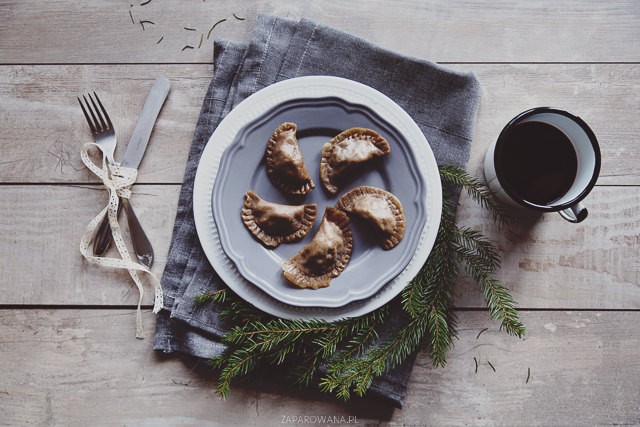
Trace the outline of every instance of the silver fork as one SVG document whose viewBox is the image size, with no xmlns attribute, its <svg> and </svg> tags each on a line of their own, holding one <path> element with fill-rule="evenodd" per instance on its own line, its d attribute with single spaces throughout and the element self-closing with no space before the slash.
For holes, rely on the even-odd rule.
<svg viewBox="0 0 640 427">
<path fill-rule="evenodd" d="M 90 100 L 93 105 L 93 110 L 84 95 L 82 96 L 86 105 L 86 109 L 79 97 L 77 98 L 82 110 L 96 142 L 103 154 L 109 164 L 114 164 L 114 153 L 117 142 L 116 134 L 111 121 L 103 105 L 95 92 L 93 94 L 96 101 L 88 94 Z M 95 104 L 97 100 L 98 105 Z"/>
<path fill-rule="evenodd" d="M 109 164 L 114 164 L 114 153 L 117 142 L 117 138 L 115 130 L 106 110 L 95 92 L 93 92 L 95 99 L 88 93 L 91 105 L 83 94 L 82 98 L 84 99 L 85 104 L 78 98 L 82 110 L 96 142 L 103 154 L 103 160 L 106 159 Z M 118 214 L 123 206 L 126 206 L 127 219 L 134 249 L 137 257 L 142 264 L 150 268 L 153 262 L 153 250 L 151 244 L 131 206 L 126 199 L 122 199 L 119 205 Z M 105 252 L 111 241 L 111 236 L 108 218 L 105 217 L 100 226 L 94 242 L 94 254 L 100 255 Z M 96 246 L 99 242 L 103 242 L 101 247 Z"/>
</svg>

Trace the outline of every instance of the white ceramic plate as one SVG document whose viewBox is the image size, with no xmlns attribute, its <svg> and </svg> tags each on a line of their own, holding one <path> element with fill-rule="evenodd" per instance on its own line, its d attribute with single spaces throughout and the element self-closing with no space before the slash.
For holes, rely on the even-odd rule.
<svg viewBox="0 0 640 427">
<path fill-rule="evenodd" d="M 405 111 L 383 94 L 365 85 L 337 77 L 313 76 L 287 80 L 270 86 L 252 95 L 237 106 L 220 124 L 211 137 L 202 155 L 194 183 L 194 213 L 197 232 L 206 255 L 214 268 L 225 283 L 238 295 L 262 310 L 277 316 L 287 318 L 320 318 L 328 320 L 361 315 L 376 309 L 396 296 L 417 273 L 429 254 L 435 240 L 440 219 L 442 196 L 438 171 L 434 156 L 422 132 Z M 417 242 L 406 259 L 394 260 L 390 269 L 398 262 L 402 262 L 400 269 L 371 291 L 371 287 L 364 293 L 335 293 L 324 296 L 314 296 L 311 290 L 300 290 L 315 300 L 309 304 L 305 302 L 305 295 L 300 293 L 293 299 L 265 292 L 246 278 L 224 251 L 215 221 L 211 202 L 214 187 L 224 152 L 237 141 L 237 135 L 251 124 L 260 123 L 265 116 L 271 117 L 273 111 L 280 111 L 282 106 L 298 105 L 297 100 L 304 100 L 303 104 L 319 105 L 326 100 L 338 100 L 339 105 L 359 110 L 358 106 L 366 106 L 366 110 L 399 135 L 406 146 L 405 153 L 411 153 L 412 161 L 406 166 L 414 169 L 419 179 L 413 179 L 425 187 L 420 190 L 421 199 L 419 204 L 426 219 L 413 235 L 404 235 L 408 242 Z M 225 200 L 232 208 L 238 218 L 245 188 L 234 200 Z M 331 200 L 327 200 L 319 209 L 319 218 Z M 298 252 L 296 248 L 284 250 L 282 257 L 289 256 L 288 251 Z M 251 241 L 257 251 L 262 251 L 259 242 Z M 244 228 L 233 232 L 250 235 Z M 249 171 L 256 169 L 257 165 L 246 165 Z M 340 289 L 333 284 L 340 276 L 326 289 Z M 324 192 L 323 188 L 317 188 L 311 194 Z M 259 155 L 265 150 L 262 146 L 256 149 Z M 375 174 L 370 174 L 368 179 L 377 179 Z M 310 240 L 315 233 L 313 229 L 308 236 Z M 377 185 L 384 188 L 385 179 Z M 404 203 L 414 203 L 410 200 L 400 200 Z M 322 187 L 318 178 L 317 186 Z M 399 153 L 395 157 L 401 161 Z M 274 265 L 281 260 L 273 260 Z"/>
</svg>

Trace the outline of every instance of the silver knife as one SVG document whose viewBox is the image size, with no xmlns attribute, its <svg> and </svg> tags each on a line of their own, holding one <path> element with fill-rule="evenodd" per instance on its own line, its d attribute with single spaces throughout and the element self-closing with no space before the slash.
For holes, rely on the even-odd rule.
<svg viewBox="0 0 640 427">
<path fill-rule="evenodd" d="M 128 144 L 123 158 L 121 164 L 122 167 L 138 168 L 144 154 L 153 128 L 160 111 L 168 95 L 171 84 L 169 80 L 163 77 L 158 77 L 154 83 L 145 102 Z"/>
<path fill-rule="evenodd" d="M 137 168 L 141 161 L 149 141 L 150 136 L 159 113 L 168 95 L 171 84 L 169 80 L 163 77 L 158 77 L 154 83 L 145 102 L 126 149 L 121 165 L 125 167 Z M 135 252 L 140 262 L 150 268 L 153 262 L 153 250 L 151 244 L 135 214 L 131 205 L 126 199 L 121 199 L 121 206 L 124 206 Z M 111 235 L 107 217 L 100 226 L 94 245 L 94 254 L 100 256 L 105 252 L 111 241 Z"/>
</svg>

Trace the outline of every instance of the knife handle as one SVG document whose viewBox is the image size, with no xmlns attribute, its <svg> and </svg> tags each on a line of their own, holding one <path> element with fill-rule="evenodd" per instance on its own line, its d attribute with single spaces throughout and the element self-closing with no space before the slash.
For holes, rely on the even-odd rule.
<svg viewBox="0 0 640 427">
<path fill-rule="evenodd" d="M 134 250 L 138 259 L 141 263 L 149 268 L 152 266 L 154 258 L 153 248 L 136 215 L 128 199 L 121 198 L 121 206 L 124 206 L 125 211 L 127 218 L 129 230 Z"/>
</svg>

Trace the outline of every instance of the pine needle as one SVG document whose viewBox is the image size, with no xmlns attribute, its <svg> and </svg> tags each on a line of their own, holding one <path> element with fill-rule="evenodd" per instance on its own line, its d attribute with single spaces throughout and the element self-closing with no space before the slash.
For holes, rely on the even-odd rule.
<svg viewBox="0 0 640 427">
<path fill-rule="evenodd" d="M 148 20 L 140 20 L 139 22 L 142 27 L 143 30 L 145 30 L 145 26 L 143 25 L 147 24 L 151 25 L 155 25 L 155 22 Z"/>
<path fill-rule="evenodd" d="M 225 301 L 225 299 L 227 288 L 222 289 L 214 292 L 207 293 L 196 297 L 192 300 L 198 305 L 202 305 L 206 303 L 212 303 L 219 302 L 221 303 Z"/>
<path fill-rule="evenodd" d="M 216 26 L 221 23 L 226 21 L 227 19 L 225 18 L 223 19 L 222 19 L 213 24 L 213 25 L 208 32 L 207 36 L 207 40 L 208 40 L 211 33 Z"/>
<path fill-rule="evenodd" d="M 476 338 L 477 339 L 479 338 L 482 333 L 488 330 L 488 328 L 485 328 L 481 330 L 478 334 Z"/>
</svg>

